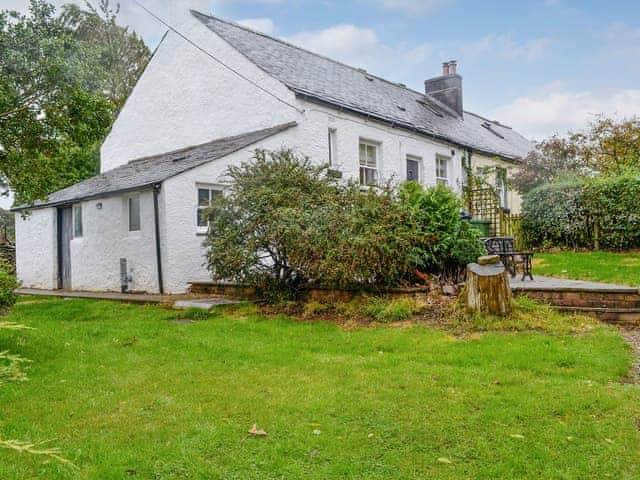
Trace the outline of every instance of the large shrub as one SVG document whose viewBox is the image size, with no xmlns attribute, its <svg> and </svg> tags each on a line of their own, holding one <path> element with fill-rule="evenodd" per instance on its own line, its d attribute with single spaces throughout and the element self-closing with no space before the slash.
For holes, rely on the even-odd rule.
<svg viewBox="0 0 640 480">
<path fill-rule="evenodd" d="M 611 249 L 627 249 L 640 247 L 640 177 L 636 172 L 612 177 L 599 176 L 592 178 L 550 184 L 534 189 L 523 198 L 522 226 L 526 241 L 531 247 L 547 247 L 592 248 L 596 246 Z"/>
<path fill-rule="evenodd" d="M 415 270 L 449 277 L 457 275 L 464 266 L 483 252 L 476 232 L 460 219 L 461 202 L 454 193 L 445 187 L 424 189 L 417 184 L 408 183 L 399 189 L 389 185 L 364 190 L 356 183 L 339 184 L 328 176 L 326 168 L 317 166 L 287 150 L 273 153 L 257 152 L 253 161 L 228 169 L 231 185 L 228 194 L 216 200 L 209 211 L 210 230 L 206 242 L 208 249 L 208 265 L 214 280 L 229 280 L 257 286 L 267 293 L 281 292 L 294 295 L 300 287 L 310 284 L 342 288 L 375 288 L 399 285 L 413 281 Z"/>
</svg>

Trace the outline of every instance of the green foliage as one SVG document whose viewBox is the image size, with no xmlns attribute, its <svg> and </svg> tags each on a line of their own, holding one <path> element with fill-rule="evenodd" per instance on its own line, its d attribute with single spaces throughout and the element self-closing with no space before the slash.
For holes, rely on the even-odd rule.
<svg viewBox="0 0 640 480">
<path fill-rule="evenodd" d="M 407 184 L 399 191 L 390 185 L 366 189 L 352 183 L 339 184 L 327 174 L 327 167 L 314 165 L 306 158 L 300 157 L 288 150 L 269 153 L 258 151 L 253 161 L 229 169 L 228 176 L 232 182 L 228 194 L 217 199 L 209 210 L 208 264 L 214 280 L 230 280 L 255 286 L 266 300 L 277 302 L 296 296 L 300 288 L 311 283 L 336 288 L 361 288 L 374 289 L 402 284 L 411 281 L 414 269 L 445 276 L 455 275 L 467 264 L 481 254 L 482 246 L 475 231 L 462 221 L 460 216 L 461 202 L 452 191 L 442 186 L 425 190 L 417 184 Z"/>
<path fill-rule="evenodd" d="M 594 248 L 597 239 L 601 248 L 616 249 L 628 249 L 640 247 L 640 177 L 635 173 L 629 173 L 612 177 L 598 176 L 593 178 L 551 184 L 532 190 L 523 198 L 522 228 L 528 245 L 548 247 L 552 246 L 576 248 L 581 247 Z"/>
<path fill-rule="evenodd" d="M 115 25 L 115 13 L 109 13 L 108 2 L 101 2 L 109 14 L 103 19 L 94 11 L 84 14 L 57 16 L 53 6 L 43 0 L 31 0 L 29 14 L 0 10 L 0 147 L 0 186 L 13 190 L 16 204 L 29 204 L 51 193 L 97 173 L 99 146 L 108 131 L 117 109 L 123 102 L 146 62 L 140 39 Z M 138 61 L 129 59 L 128 49 L 119 47 L 127 39 L 138 46 Z M 120 79 L 126 71 L 127 81 Z M 112 35 L 104 33 L 118 31 Z"/>
<path fill-rule="evenodd" d="M 416 182 L 406 182 L 400 189 L 400 202 L 406 214 L 409 227 L 413 233 L 414 247 L 418 257 L 417 265 L 422 271 L 452 278 L 457 278 L 460 272 L 468 263 L 473 262 L 484 253 L 484 247 L 480 241 L 478 232 L 470 227 L 469 223 L 462 220 L 460 214 L 462 203 L 458 196 L 450 189 L 442 185 L 426 189 Z"/>
<path fill-rule="evenodd" d="M 17 289 L 19 285 L 15 276 L 10 273 L 10 269 L 8 265 L 7 266 L 1 258 L 0 261 L 0 314 L 14 305 L 16 301 L 17 297 L 14 290 Z"/>
<path fill-rule="evenodd" d="M 389 300 L 382 298 L 371 298 L 364 307 L 363 312 L 368 316 L 379 322 L 387 323 L 408 320 L 419 310 L 414 301 L 405 298 Z"/>
</svg>

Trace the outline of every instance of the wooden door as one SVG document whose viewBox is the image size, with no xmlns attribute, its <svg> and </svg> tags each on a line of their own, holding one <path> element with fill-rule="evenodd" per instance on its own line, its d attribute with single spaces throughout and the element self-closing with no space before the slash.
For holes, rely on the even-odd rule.
<svg viewBox="0 0 640 480">
<path fill-rule="evenodd" d="M 73 212 L 72 207 L 63 207 L 58 209 L 58 289 L 71 290 L 71 270 L 70 245 L 73 235 Z"/>
</svg>

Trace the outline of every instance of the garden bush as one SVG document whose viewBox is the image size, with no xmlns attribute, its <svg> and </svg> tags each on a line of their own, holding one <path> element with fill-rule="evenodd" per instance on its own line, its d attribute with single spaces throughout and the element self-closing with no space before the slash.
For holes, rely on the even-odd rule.
<svg viewBox="0 0 640 480">
<path fill-rule="evenodd" d="M 612 177 L 598 176 L 593 178 L 554 183 L 534 189 L 523 198 L 522 227 L 525 240 L 529 246 L 538 247 L 592 248 L 597 246 L 608 249 L 628 249 L 640 247 L 640 177 L 636 172 Z"/>
<path fill-rule="evenodd" d="M 8 309 L 15 304 L 17 297 L 14 290 L 18 288 L 18 283 L 15 276 L 10 273 L 10 266 L 0 259 L 0 314 L 3 311 Z"/>
<path fill-rule="evenodd" d="M 475 260 L 483 251 L 477 232 L 460 218 L 461 202 L 454 192 L 443 186 L 425 189 L 416 183 L 410 182 L 398 188 L 390 184 L 363 190 L 361 186 L 353 183 L 339 183 L 329 175 L 326 167 L 313 165 L 307 158 L 298 156 L 288 149 L 270 153 L 257 151 L 254 160 L 228 169 L 231 185 L 227 194 L 216 199 L 209 210 L 209 232 L 206 242 L 209 269 L 214 280 L 238 282 L 254 286 L 265 300 L 280 301 L 295 297 L 307 285 L 374 290 L 416 282 L 416 272 L 450 278 L 458 275 L 469 262 Z"/>
</svg>

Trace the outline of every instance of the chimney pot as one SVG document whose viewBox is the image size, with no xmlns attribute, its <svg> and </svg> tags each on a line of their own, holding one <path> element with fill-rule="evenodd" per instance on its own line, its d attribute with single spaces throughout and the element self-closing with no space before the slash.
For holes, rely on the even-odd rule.
<svg viewBox="0 0 640 480">
<path fill-rule="evenodd" d="M 449 64 L 448 62 L 444 62 L 442 65 L 442 75 L 445 76 L 449 75 L 450 73 L 450 69 Z"/>
<path fill-rule="evenodd" d="M 457 74 L 457 62 L 456 60 L 452 60 L 448 63 L 449 67 L 449 74 L 453 75 Z"/>
</svg>

